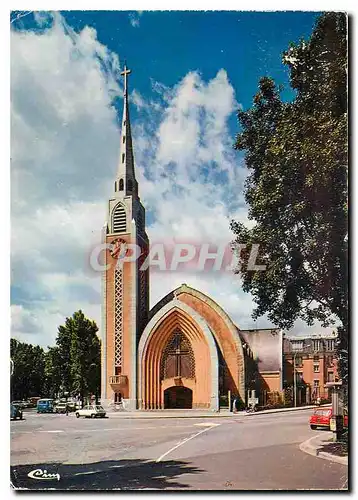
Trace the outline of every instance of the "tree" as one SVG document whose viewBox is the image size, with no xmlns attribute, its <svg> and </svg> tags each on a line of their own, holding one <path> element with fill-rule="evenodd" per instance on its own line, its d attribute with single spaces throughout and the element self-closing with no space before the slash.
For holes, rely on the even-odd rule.
<svg viewBox="0 0 358 500">
<path fill-rule="evenodd" d="M 347 145 L 347 62 L 346 15 L 342 13 L 327 13 L 319 17 L 310 39 L 291 46 L 283 55 L 283 61 L 290 69 L 290 84 L 297 94 L 292 103 L 284 103 L 280 98 L 279 90 L 272 79 L 265 77 L 260 80 L 259 89 L 251 109 L 239 112 L 238 116 L 242 129 L 238 135 L 235 148 L 244 151 L 249 174 L 245 188 L 245 197 L 249 207 L 249 217 L 255 224 L 250 228 L 232 220 L 231 227 L 236 237 L 233 247 L 238 249 L 238 244 L 248 245 L 241 253 L 242 262 L 247 264 L 250 246 L 260 244 L 260 257 L 267 271 L 252 271 L 244 265 L 240 269 L 244 291 L 251 292 L 257 305 L 253 317 L 265 315 L 281 328 L 290 328 L 299 317 L 311 325 L 316 319 L 325 327 L 338 318 L 340 324 L 338 330 L 340 346 L 340 369 L 343 380 L 347 382 L 348 318 L 348 274 Z"/>
<path fill-rule="evenodd" d="M 12 338 L 10 341 L 10 355 L 14 365 L 14 370 L 11 379 L 11 396 L 12 400 L 26 400 L 28 397 L 41 395 L 43 390 L 45 378 L 45 355 L 42 348 L 18 341 Z"/>
<path fill-rule="evenodd" d="M 61 373 L 61 359 L 59 353 L 59 349 L 56 345 L 55 347 L 48 347 L 48 350 L 45 354 L 45 377 L 44 392 L 48 397 L 57 398 L 61 391 L 62 384 Z"/>
<path fill-rule="evenodd" d="M 55 347 L 48 347 L 46 354 L 40 346 L 35 346 L 12 339 L 10 345 L 10 356 L 14 363 L 14 371 L 11 377 L 12 399 L 26 399 L 31 396 L 39 396 L 56 398 L 65 394 L 76 395 L 80 394 L 81 399 L 93 393 L 98 401 L 100 389 L 101 376 L 100 341 L 97 335 L 98 328 L 95 322 L 84 317 L 83 311 L 78 311 L 70 318 L 66 318 L 65 325 L 59 326 Z"/>
<path fill-rule="evenodd" d="M 59 327 L 58 332 L 57 343 L 60 361 L 62 366 L 61 373 L 64 390 L 72 394 L 79 394 L 82 401 L 91 393 L 96 395 L 97 399 L 100 388 L 100 342 L 97 334 L 98 328 L 95 322 L 86 318 L 81 310 L 74 313 L 72 317 L 66 319 L 65 325 Z"/>
</svg>

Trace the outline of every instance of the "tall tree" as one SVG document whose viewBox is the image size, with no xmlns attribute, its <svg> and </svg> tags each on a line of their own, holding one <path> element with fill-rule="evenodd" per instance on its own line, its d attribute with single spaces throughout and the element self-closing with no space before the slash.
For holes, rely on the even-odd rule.
<svg viewBox="0 0 358 500">
<path fill-rule="evenodd" d="M 72 317 L 66 319 L 65 325 L 59 327 L 59 332 L 57 340 L 57 344 L 59 348 L 59 354 L 63 368 L 62 369 L 62 376 L 65 391 L 71 394 L 79 394 L 82 401 L 90 392 L 98 396 L 100 383 L 100 342 L 97 334 L 98 328 L 95 322 L 86 318 L 81 310 L 74 313 Z"/>
<path fill-rule="evenodd" d="M 32 396 L 38 396 L 42 394 L 45 378 L 45 354 L 41 347 L 18 341 L 12 338 L 10 341 L 10 355 L 14 365 L 14 370 L 11 379 L 11 398 L 14 400 L 24 400 Z"/>
<path fill-rule="evenodd" d="M 290 328 L 298 317 L 310 324 L 317 319 L 324 327 L 339 318 L 340 368 L 342 379 L 347 381 L 348 319 L 348 238 L 347 185 L 347 20 L 344 13 L 326 13 L 318 18 L 310 39 L 291 46 L 283 55 L 283 61 L 289 68 L 291 85 L 297 94 L 292 103 L 281 102 L 278 88 L 271 78 L 262 78 L 252 108 L 238 113 L 241 130 L 237 137 L 236 148 L 244 151 L 249 174 L 244 193 L 249 207 L 249 218 L 255 223 L 251 229 L 233 220 L 231 226 L 236 236 L 234 247 L 244 243 L 248 247 L 241 252 L 243 264 L 241 271 L 244 290 L 252 293 L 257 306 L 253 317 L 267 314 L 269 319 L 282 328 Z M 246 268 L 251 244 L 259 244 L 262 263 L 267 266 L 266 271 L 254 271 Z"/>
<path fill-rule="evenodd" d="M 55 347 L 48 347 L 48 350 L 45 354 L 45 375 L 44 394 L 49 397 L 57 398 L 61 391 L 62 386 L 61 371 L 61 365 L 62 367 L 61 359 L 59 353 L 59 349 L 56 345 Z"/>
</svg>

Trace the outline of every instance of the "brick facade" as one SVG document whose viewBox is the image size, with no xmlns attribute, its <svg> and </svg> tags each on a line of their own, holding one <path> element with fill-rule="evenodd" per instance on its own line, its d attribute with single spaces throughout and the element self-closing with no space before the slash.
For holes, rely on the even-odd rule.
<svg viewBox="0 0 358 500">
<path fill-rule="evenodd" d="M 338 379 L 337 361 L 335 351 L 335 346 L 337 338 L 335 334 L 328 334 L 326 335 L 315 335 L 304 337 L 284 337 L 284 382 L 287 387 L 293 387 L 294 383 L 294 371 L 296 372 L 297 404 L 309 403 L 314 401 L 318 398 L 330 400 L 330 391 L 325 386 L 327 382 L 332 382 Z"/>
</svg>

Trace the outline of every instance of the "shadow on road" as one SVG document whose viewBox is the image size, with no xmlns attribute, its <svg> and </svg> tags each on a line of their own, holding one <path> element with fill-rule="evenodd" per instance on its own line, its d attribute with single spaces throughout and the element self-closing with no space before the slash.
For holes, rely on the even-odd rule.
<svg viewBox="0 0 358 500">
<path fill-rule="evenodd" d="M 187 462 L 171 460 L 159 463 L 138 459 L 130 460 L 106 461 L 80 465 L 65 465 L 58 462 L 11 466 L 11 481 L 14 489 L 22 489 L 41 490 L 45 489 L 68 490 L 102 490 L 121 489 L 125 490 L 144 489 L 161 489 L 172 488 L 179 489 L 188 487 L 187 483 L 177 480 L 182 474 L 197 474 L 205 471 L 192 466 Z M 35 479 L 28 477 L 28 473 L 37 469 L 48 474 L 59 474 L 61 479 Z"/>
<path fill-rule="evenodd" d="M 348 445 L 347 443 L 335 442 L 326 442 L 319 447 L 317 451 L 322 452 L 326 452 L 333 455 L 341 457 L 348 457 Z"/>
</svg>

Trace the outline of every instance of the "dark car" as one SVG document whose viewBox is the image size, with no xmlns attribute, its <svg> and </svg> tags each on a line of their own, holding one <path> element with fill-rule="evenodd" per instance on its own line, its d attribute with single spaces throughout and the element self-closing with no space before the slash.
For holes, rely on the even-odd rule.
<svg viewBox="0 0 358 500">
<path fill-rule="evenodd" d="M 16 420 L 18 417 L 21 421 L 23 419 L 23 415 L 21 407 L 17 404 L 11 403 L 10 406 L 10 420 Z"/>
</svg>

